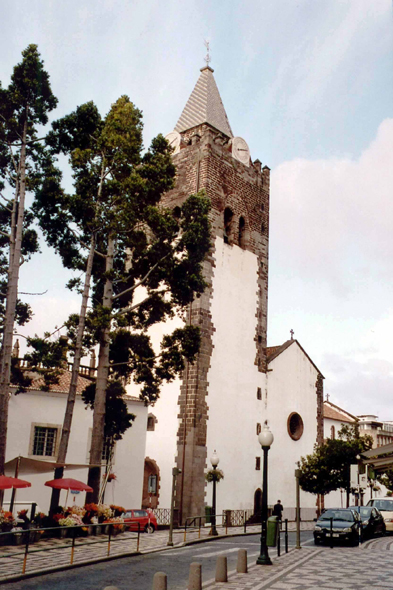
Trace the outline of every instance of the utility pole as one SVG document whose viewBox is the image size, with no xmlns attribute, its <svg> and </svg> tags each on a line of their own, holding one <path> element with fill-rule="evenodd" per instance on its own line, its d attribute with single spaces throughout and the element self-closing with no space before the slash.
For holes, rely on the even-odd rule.
<svg viewBox="0 0 393 590">
<path fill-rule="evenodd" d="M 167 544 L 167 546 L 173 546 L 173 532 L 174 510 L 175 487 L 176 478 L 177 476 L 182 473 L 181 469 L 174 467 L 172 470 L 172 485 L 171 502 L 170 521 L 169 536 Z"/>
<path fill-rule="evenodd" d="M 300 489 L 299 480 L 301 473 L 300 469 L 296 469 L 295 471 L 296 485 L 296 549 L 301 549 L 300 538 Z"/>
</svg>

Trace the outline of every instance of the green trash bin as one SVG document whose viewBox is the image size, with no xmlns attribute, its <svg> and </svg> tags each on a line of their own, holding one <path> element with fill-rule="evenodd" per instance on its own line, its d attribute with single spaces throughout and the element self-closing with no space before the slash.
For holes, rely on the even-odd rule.
<svg viewBox="0 0 393 590">
<path fill-rule="evenodd" d="M 270 547 L 276 547 L 277 545 L 277 541 L 279 528 L 279 524 L 278 517 L 276 516 L 272 516 L 268 518 L 267 523 L 267 546 Z"/>
</svg>

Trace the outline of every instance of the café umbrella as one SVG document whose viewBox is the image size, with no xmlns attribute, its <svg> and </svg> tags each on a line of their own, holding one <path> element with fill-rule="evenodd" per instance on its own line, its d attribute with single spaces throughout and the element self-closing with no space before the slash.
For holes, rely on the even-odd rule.
<svg viewBox="0 0 393 590">
<path fill-rule="evenodd" d="M 59 478 L 45 482 L 45 486 L 51 487 L 57 489 L 63 489 L 67 490 L 66 502 L 64 503 L 67 505 L 69 491 L 71 490 L 80 491 L 91 492 L 94 490 L 90 486 L 78 480 L 71 478 Z"/>
<path fill-rule="evenodd" d="M 24 488 L 31 487 L 31 483 L 25 480 L 23 480 L 13 477 L 9 477 L 1 474 L 0 479 L 0 490 L 11 489 Z"/>
<path fill-rule="evenodd" d="M 13 512 L 15 493 L 15 489 L 20 488 L 24 488 L 31 487 L 31 483 L 25 480 L 20 479 L 15 477 L 11 477 L 2 475 L 0 477 L 0 490 L 11 489 L 13 490 L 11 498 L 10 511 Z"/>
</svg>

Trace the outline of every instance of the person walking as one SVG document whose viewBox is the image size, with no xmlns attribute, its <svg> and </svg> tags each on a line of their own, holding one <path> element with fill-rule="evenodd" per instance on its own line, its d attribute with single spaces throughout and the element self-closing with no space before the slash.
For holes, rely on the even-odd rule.
<svg viewBox="0 0 393 590">
<path fill-rule="evenodd" d="M 277 516 L 280 521 L 282 520 L 282 513 L 284 509 L 280 499 L 276 501 L 278 502 L 274 505 L 272 514 L 273 516 Z"/>
</svg>

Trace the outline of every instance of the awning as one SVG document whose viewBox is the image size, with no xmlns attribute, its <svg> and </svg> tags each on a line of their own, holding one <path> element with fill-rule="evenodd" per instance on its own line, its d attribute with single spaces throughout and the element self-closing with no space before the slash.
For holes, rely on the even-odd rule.
<svg viewBox="0 0 393 590">
<path fill-rule="evenodd" d="M 44 460 L 27 458 L 20 456 L 6 462 L 5 465 L 5 475 L 14 475 L 18 460 L 19 459 L 18 475 L 27 475 L 52 472 L 56 467 L 64 467 L 64 469 L 72 470 L 81 469 L 86 469 L 90 467 L 101 467 L 101 465 L 78 464 L 68 463 L 63 464 Z"/>
</svg>

